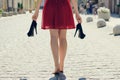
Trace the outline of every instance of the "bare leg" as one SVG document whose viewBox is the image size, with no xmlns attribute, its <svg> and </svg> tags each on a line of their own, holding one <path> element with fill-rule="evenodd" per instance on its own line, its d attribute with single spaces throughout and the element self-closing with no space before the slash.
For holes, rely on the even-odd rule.
<svg viewBox="0 0 120 80">
<path fill-rule="evenodd" d="M 63 71 L 64 65 L 65 55 L 66 57 L 67 45 L 66 34 L 66 30 L 59 30 L 59 50 L 60 64 L 60 71 Z"/>
<path fill-rule="evenodd" d="M 58 72 L 59 68 L 59 62 L 58 49 L 58 39 L 59 35 L 58 34 L 58 30 L 56 29 L 50 29 L 50 34 L 51 40 L 50 44 L 51 42 L 51 48 L 54 60 L 55 68 L 55 72 Z"/>
</svg>

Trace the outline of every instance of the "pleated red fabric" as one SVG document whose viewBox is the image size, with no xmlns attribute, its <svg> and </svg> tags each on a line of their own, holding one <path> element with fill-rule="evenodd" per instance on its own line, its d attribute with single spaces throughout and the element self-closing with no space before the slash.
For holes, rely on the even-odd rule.
<svg viewBox="0 0 120 80">
<path fill-rule="evenodd" d="M 75 25 L 73 17 L 72 10 L 70 3 L 70 0 L 46 0 L 44 6 L 42 14 L 42 24 L 41 28 L 44 29 L 71 29 L 75 28 Z"/>
</svg>

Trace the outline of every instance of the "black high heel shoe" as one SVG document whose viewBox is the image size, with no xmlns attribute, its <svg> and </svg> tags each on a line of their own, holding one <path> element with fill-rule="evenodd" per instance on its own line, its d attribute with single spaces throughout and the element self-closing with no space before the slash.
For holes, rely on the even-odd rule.
<svg viewBox="0 0 120 80">
<path fill-rule="evenodd" d="M 37 35 L 37 25 L 36 21 L 33 20 L 30 27 L 28 34 L 27 32 L 28 37 L 34 36 L 34 28 L 35 30 Z"/>
<path fill-rule="evenodd" d="M 84 39 L 86 35 L 84 34 L 82 28 L 81 23 L 78 23 L 76 27 L 76 30 L 74 36 L 75 38 L 77 31 L 79 31 L 78 36 L 79 38 Z"/>
<path fill-rule="evenodd" d="M 36 33 L 37 35 L 37 26 L 34 26 Z M 36 25 L 37 25 L 37 24 L 36 23 Z"/>
</svg>

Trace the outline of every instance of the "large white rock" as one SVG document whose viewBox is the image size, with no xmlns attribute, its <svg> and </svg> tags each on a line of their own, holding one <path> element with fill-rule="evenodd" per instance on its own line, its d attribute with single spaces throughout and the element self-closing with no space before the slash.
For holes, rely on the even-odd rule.
<svg viewBox="0 0 120 80">
<path fill-rule="evenodd" d="M 104 7 L 100 7 L 97 11 L 98 14 L 98 18 L 101 18 L 107 21 L 109 21 L 110 17 L 110 9 Z"/>
<path fill-rule="evenodd" d="M 97 23 L 97 27 L 100 28 L 107 26 L 106 25 L 106 21 L 103 19 L 98 19 Z"/>
<path fill-rule="evenodd" d="M 120 35 L 120 25 L 116 25 L 113 29 L 113 33 L 116 37 L 116 35 Z"/>
<path fill-rule="evenodd" d="M 98 13 L 98 18 L 102 18 L 107 21 L 109 21 L 110 17 L 110 14 L 108 13 Z"/>
<path fill-rule="evenodd" d="M 92 22 L 93 20 L 93 18 L 91 17 L 87 17 L 86 20 L 88 22 Z"/>
</svg>

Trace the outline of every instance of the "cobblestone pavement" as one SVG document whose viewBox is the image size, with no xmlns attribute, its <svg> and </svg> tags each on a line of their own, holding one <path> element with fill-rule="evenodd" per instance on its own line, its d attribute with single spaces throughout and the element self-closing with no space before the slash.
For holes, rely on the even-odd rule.
<svg viewBox="0 0 120 80">
<path fill-rule="evenodd" d="M 31 15 L 33 14 L 26 13 L 28 14 L 23 14 L 15 16 L 8 17 L 4 17 L 0 18 L 0 70 L 0 80 L 20 80 L 21 77 L 25 77 L 29 80 L 49 80 L 53 75 L 51 74 L 54 68 L 53 65 L 53 61 L 50 48 L 49 41 L 50 39 L 48 30 L 44 30 L 40 29 L 41 19 L 41 12 L 38 21 L 38 34 L 33 37 L 27 37 L 26 33 L 28 32 L 29 27 L 31 23 Z M 68 47 L 67 54 L 65 62 L 65 72 L 67 79 L 68 80 L 120 80 L 120 36 L 114 36 L 112 35 L 112 31 L 113 25 L 115 25 L 120 22 L 120 18 L 117 18 L 111 17 L 110 21 L 108 22 L 106 27 L 98 29 L 96 26 L 97 17 L 90 15 L 94 18 L 94 22 L 86 23 L 86 17 L 89 15 L 82 15 L 83 20 L 83 24 L 84 33 L 88 36 L 83 40 L 80 39 L 76 36 L 74 39 L 74 34 L 75 30 L 68 30 L 67 37 L 68 43 Z"/>
</svg>

